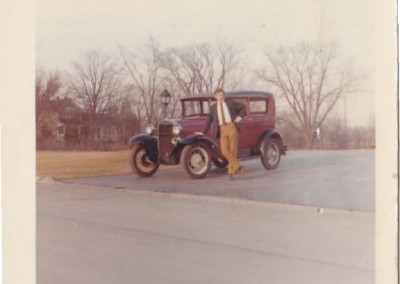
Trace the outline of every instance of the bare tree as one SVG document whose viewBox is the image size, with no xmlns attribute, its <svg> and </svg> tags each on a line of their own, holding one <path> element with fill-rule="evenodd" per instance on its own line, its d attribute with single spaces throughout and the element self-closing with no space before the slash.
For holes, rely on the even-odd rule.
<svg viewBox="0 0 400 284">
<path fill-rule="evenodd" d="M 35 91 L 36 103 L 36 126 L 37 140 L 46 139 L 51 137 L 54 126 L 54 119 L 52 116 L 54 110 L 53 110 L 51 105 L 51 101 L 59 95 L 60 95 L 63 85 L 59 71 L 54 71 L 47 73 L 43 70 L 39 69 L 36 73 Z"/>
<path fill-rule="evenodd" d="M 171 48 L 164 53 L 162 59 L 162 66 L 167 70 L 169 75 L 179 89 L 182 94 L 189 95 L 196 93 L 208 93 L 213 91 L 217 87 L 227 87 L 232 88 L 238 85 L 239 77 L 235 76 L 239 69 L 240 63 L 239 56 L 241 52 L 232 45 L 222 43 L 217 46 L 217 48 L 213 48 L 212 45 L 204 43 L 182 48 Z"/>
<path fill-rule="evenodd" d="M 343 119 L 342 119 L 336 115 L 327 118 L 323 127 L 321 130 L 321 134 L 322 138 L 324 141 L 324 146 L 327 148 L 340 148 L 342 149 L 347 147 L 348 138 L 346 134 L 345 128 L 343 123 Z"/>
<path fill-rule="evenodd" d="M 279 130 L 285 139 L 285 143 L 289 148 L 290 149 L 299 149 L 304 148 L 304 140 L 302 139 L 302 135 L 301 133 L 297 131 L 293 131 L 294 126 L 292 125 L 294 124 L 298 124 L 297 121 L 292 121 L 291 119 L 293 116 L 291 111 L 287 111 L 283 110 L 278 112 L 280 113 L 276 115 L 276 126 Z"/>
<path fill-rule="evenodd" d="M 37 70 L 36 75 L 35 89 L 36 103 L 36 122 L 40 122 L 45 114 L 45 110 L 48 106 L 49 101 L 59 95 L 61 89 L 63 84 L 62 84 L 60 72 L 56 71 L 51 72 L 48 74 L 42 70 Z"/>
<path fill-rule="evenodd" d="M 166 86 L 167 82 L 163 73 L 160 60 L 161 54 L 158 44 L 152 39 L 150 39 L 144 51 L 140 52 L 140 54 L 136 54 L 132 53 L 129 55 L 120 48 L 120 52 L 126 69 L 132 81 L 132 92 L 134 97 L 134 101 L 137 109 L 140 113 L 139 117 L 145 117 L 147 123 L 156 123 L 160 118 L 161 114 L 159 96 L 162 91 Z"/>
<path fill-rule="evenodd" d="M 241 51 L 232 44 L 220 43 L 217 48 L 217 55 L 220 68 L 220 74 L 219 78 L 217 82 L 217 87 L 227 88 L 225 89 L 233 90 L 239 87 L 242 83 L 243 77 L 244 79 L 245 65 L 240 57 Z"/>
<path fill-rule="evenodd" d="M 93 139 L 95 134 L 94 129 L 96 127 L 101 116 L 111 111 L 112 111 L 119 99 L 119 93 L 121 85 L 121 73 L 116 63 L 112 60 L 110 56 L 96 51 L 92 51 L 86 53 L 79 62 L 73 62 L 73 68 L 74 72 L 69 82 L 69 92 L 83 108 L 88 117 L 89 121 L 88 138 Z"/>
<path fill-rule="evenodd" d="M 122 92 L 121 98 L 114 106 L 110 112 L 110 116 L 114 122 L 116 127 L 117 127 L 119 136 L 120 142 L 126 143 L 131 136 L 140 131 L 138 117 L 135 112 L 134 105 L 132 98 L 129 91 L 129 86 L 125 86 Z"/>
<path fill-rule="evenodd" d="M 336 48 L 332 46 L 324 48 L 316 44 L 312 45 L 303 44 L 298 46 L 286 48 L 281 48 L 276 52 L 270 52 L 266 53 L 268 64 L 266 68 L 257 72 L 258 77 L 276 88 L 278 93 L 283 96 L 293 112 L 294 120 L 287 121 L 292 127 L 303 135 L 304 142 L 307 146 L 311 145 L 313 130 L 318 126 L 322 126 L 325 120 L 341 96 L 350 94 L 356 91 L 360 83 L 361 77 L 356 75 L 352 66 L 342 65 L 336 53 Z"/>
<path fill-rule="evenodd" d="M 348 139 L 351 147 L 360 148 L 373 148 L 375 144 L 375 130 L 373 126 L 371 125 L 366 125 L 368 126 L 364 126 L 350 127 L 348 130 Z"/>
</svg>

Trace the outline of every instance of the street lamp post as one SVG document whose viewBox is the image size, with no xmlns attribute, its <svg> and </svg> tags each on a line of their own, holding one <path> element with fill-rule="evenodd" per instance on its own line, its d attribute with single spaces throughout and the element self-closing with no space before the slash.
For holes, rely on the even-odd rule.
<svg viewBox="0 0 400 284">
<path fill-rule="evenodd" d="M 164 90 L 160 95 L 161 104 L 163 105 L 163 117 L 165 118 L 167 115 L 167 107 L 170 102 L 171 98 L 171 96 L 169 92 L 165 89 Z"/>
</svg>

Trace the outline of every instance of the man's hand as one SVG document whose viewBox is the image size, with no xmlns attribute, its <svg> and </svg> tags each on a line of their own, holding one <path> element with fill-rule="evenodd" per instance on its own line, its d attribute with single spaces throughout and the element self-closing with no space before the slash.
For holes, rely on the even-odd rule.
<svg viewBox="0 0 400 284">
<path fill-rule="evenodd" d="M 199 135 L 200 136 L 205 135 L 201 132 L 194 132 L 194 135 Z"/>
<path fill-rule="evenodd" d="M 234 121 L 234 123 L 238 123 L 243 119 L 239 116 L 237 116 Z"/>
</svg>

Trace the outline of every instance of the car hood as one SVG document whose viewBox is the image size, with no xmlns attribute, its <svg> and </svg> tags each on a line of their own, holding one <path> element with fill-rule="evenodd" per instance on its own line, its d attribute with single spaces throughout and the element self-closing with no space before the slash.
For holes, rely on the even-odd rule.
<svg viewBox="0 0 400 284">
<path fill-rule="evenodd" d="M 182 137 L 192 134 L 197 131 L 202 131 L 205 125 L 206 121 L 206 117 L 204 116 L 201 117 L 198 116 L 194 117 L 189 117 L 182 119 L 183 118 L 178 118 L 168 119 L 167 121 L 171 122 L 173 124 L 178 124 L 182 127 L 182 131 L 180 135 Z"/>
</svg>

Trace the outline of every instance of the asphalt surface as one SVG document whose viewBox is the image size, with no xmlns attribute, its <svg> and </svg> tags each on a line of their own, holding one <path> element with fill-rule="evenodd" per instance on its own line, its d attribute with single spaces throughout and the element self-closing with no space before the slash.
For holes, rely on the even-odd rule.
<svg viewBox="0 0 400 284">
<path fill-rule="evenodd" d="M 68 284 L 72 283 L 93 284 L 129 283 L 148 284 L 160 283 L 167 284 L 185 283 L 205 284 L 220 283 L 271 284 L 301 283 L 314 284 L 374 284 L 374 213 L 257 201 L 219 196 L 204 196 L 171 192 L 163 193 L 146 190 L 131 190 L 132 184 L 126 189 L 59 183 L 44 178 L 37 186 L 37 284 Z M 171 180 L 171 188 L 180 180 L 182 190 L 191 191 L 186 180 L 182 178 L 180 171 L 167 171 L 150 180 L 151 182 Z M 287 160 L 280 171 L 267 175 L 267 180 L 277 175 L 286 181 L 292 173 Z M 220 173 L 216 173 L 206 180 L 211 184 L 225 183 L 226 178 Z M 252 166 L 251 185 L 263 175 L 258 167 Z M 126 177 L 127 181 L 135 183 L 140 179 Z M 246 191 L 237 184 L 236 192 Z M 273 187 L 269 184 L 266 189 Z"/>
<path fill-rule="evenodd" d="M 375 275 L 374 266 L 374 150 L 356 150 L 352 151 L 291 151 L 283 157 L 279 168 L 273 171 L 265 171 L 259 160 L 244 161 L 250 171 L 244 180 L 238 178 L 230 182 L 223 170 L 214 169 L 204 180 L 191 180 L 178 168 L 160 171 L 150 178 L 140 178 L 133 175 L 127 175 L 76 179 L 59 182 L 46 178 L 39 178 L 37 185 L 37 284 L 67 283 L 101 284 L 106 283 L 205 283 L 281 283 L 328 284 L 332 283 L 373 284 Z"/>
<path fill-rule="evenodd" d="M 234 181 L 229 181 L 225 171 L 214 167 L 206 178 L 198 180 L 189 179 L 180 168 L 159 171 L 149 178 L 141 178 L 132 174 L 126 175 L 74 179 L 63 181 L 71 184 L 94 185 L 122 189 L 191 194 L 196 195 L 217 196 L 251 200 L 313 206 L 371 212 L 375 210 L 375 171 L 375 150 L 336 150 L 328 151 L 312 150 L 310 151 L 288 151 L 287 156 L 282 156 L 281 163 L 276 170 L 266 171 L 261 164 L 259 159 L 244 161 L 243 164 L 247 166 L 249 171 L 245 179 L 236 176 Z"/>
</svg>

